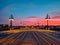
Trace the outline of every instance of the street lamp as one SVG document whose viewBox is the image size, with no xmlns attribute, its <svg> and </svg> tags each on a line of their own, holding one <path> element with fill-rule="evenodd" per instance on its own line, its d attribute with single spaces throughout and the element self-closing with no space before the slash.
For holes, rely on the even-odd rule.
<svg viewBox="0 0 60 45">
<path fill-rule="evenodd" d="M 48 13 L 45 19 L 47 20 L 47 31 L 48 29 L 48 20 L 50 19 L 50 15 L 49 17 Z"/>
<path fill-rule="evenodd" d="M 37 29 L 39 29 L 39 19 L 37 19 Z"/>
<path fill-rule="evenodd" d="M 10 24 L 10 30 L 12 30 L 12 23 L 14 19 L 12 13 L 9 18 Z"/>
</svg>

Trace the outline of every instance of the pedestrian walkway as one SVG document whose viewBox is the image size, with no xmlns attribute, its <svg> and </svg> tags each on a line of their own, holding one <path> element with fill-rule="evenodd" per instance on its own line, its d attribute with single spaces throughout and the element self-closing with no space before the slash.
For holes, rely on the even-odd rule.
<svg viewBox="0 0 60 45">
<path fill-rule="evenodd" d="M 33 29 L 29 30 L 31 29 L 27 30 L 22 30 L 18 29 L 20 30 L 14 30 L 2 31 L 5 32 L 13 33 L 22 32 L 32 32 L 30 31 L 35 32 L 47 32 L 47 33 L 51 32 L 55 32 L 56 31 L 49 30 L 37 29 Z"/>
</svg>

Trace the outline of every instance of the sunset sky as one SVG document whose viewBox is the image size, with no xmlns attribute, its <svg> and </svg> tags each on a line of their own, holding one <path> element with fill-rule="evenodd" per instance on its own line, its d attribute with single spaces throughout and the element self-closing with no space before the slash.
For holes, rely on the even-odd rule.
<svg viewBox="0 0 60 45">
<path fill-rule="evenodd" d="M 50 22 L 49 25 L 60 25 L 60 0 L 0 0 L 0 24 L 9 24 L 9 20 L 8 19 L 9 19 L 9 17 L 12 13 L 14 17 L 14 25 L 20 25 L 21 22 L 21 20 L 25 20 L 28 19 L 28 17 L 35 16 L 38 17 L 40 19 L 39 21 L 41 26 L 43 24 L 46 25 L 46 20 L 44 19 L 46 16 L 48 14 L 52 19 L 49 20 Z M 30 22 L 28 21 L 30 25 L 30 23 L 33 23 L 34 21 L 33 22 Z M 33 19 L 30 19 L 30 20 L 33 20 Z M 40 20 L 43 20 L 43 21 L 40 21 Z M 26 24 L 27 22 L 25 22 Z M 34 19 L 35 20 L 35 19 Z M 35 23 L 36 23 L 36 22 Z"/>
</svg>

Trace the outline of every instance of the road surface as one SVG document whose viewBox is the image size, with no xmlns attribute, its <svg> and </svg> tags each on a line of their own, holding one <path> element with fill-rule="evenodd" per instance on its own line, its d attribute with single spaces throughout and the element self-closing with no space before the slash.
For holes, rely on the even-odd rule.
<svg viewBox="0 0 60 45">
<path fill-rule="evenodd" d="M 0 45 L 60 45 L 60 39 L 55 37 L 56 36 L 51 35 L 55 33 L 49 34 L 51 33 L 44 32 L 32 31 L 25 31 L 27 32 L 22 31 L 24 32 L 20 32 L 12 33 L 6 32 L 0 33 Z"/>
</svg>

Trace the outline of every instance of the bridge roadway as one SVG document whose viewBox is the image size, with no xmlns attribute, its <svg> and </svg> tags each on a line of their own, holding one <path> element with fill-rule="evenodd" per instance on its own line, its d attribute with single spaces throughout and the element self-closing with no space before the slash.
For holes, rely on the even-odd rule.
<svg viewBox="0 0 60 45">
<path fill-rule="evenodd" d="M 53 36 L 52 36 L 47 33 L 48 31 L 47 32 L 43 32 L 42 30 L 42 32 L 34 31 L 25 31 L 27 32 L 23 31 L 21 32 L 17 31 L 19 32 L 16 31 L 15 33 L 13 32 L 10 34 L 9 32 L 7 33 L 11 35 L 6 36 L 5 38 L 1 38 L 0 41 L 0 45 L 60 45 L 60 40 L 55 39 L 55 36 L 53 39 Z M 2 33 L 6 33 L 8 32 L 4 32 Z M 50 33 L 50 32 L 49 31 L 49 33 Z"/>
</svg>

